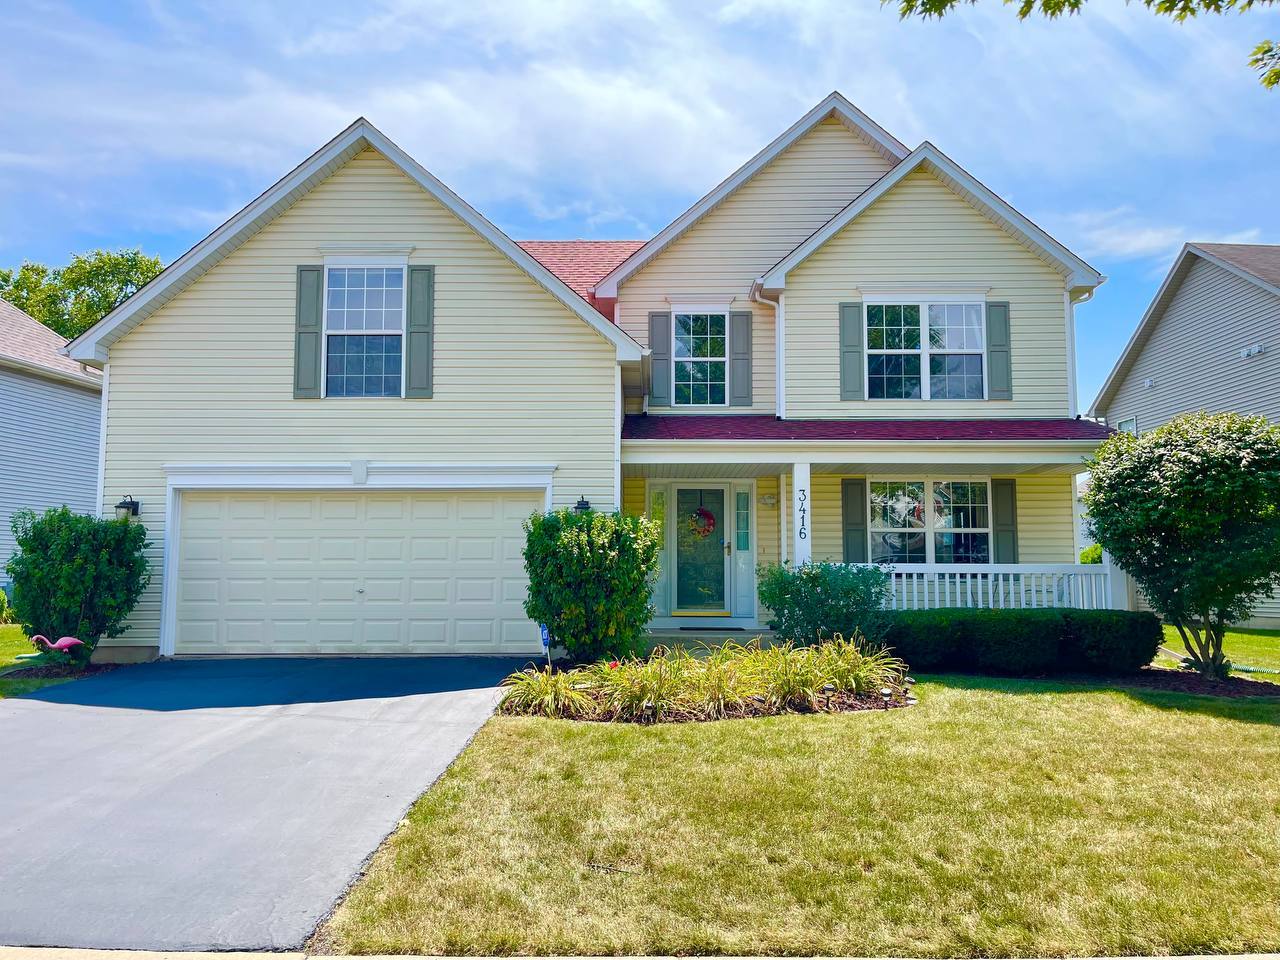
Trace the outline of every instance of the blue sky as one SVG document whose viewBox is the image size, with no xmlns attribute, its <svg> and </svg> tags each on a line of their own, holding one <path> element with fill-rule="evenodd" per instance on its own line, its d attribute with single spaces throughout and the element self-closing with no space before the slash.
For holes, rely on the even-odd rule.
<svg viewBox="0 0 1280 960">
<path fill-rule="evenodd" d="M 1018 21 L 1005 3 L 984 0 L 940 22 L 905 22 L 874 0 L 729 0 L 720 3 L 588 0 L 345 3 L 133 0 L 80 4 L 10 0 L 0 10 L 6 52 L 0 66 L 0 267 L 31 259 L 57 263 L 88 247 L 138 246 L 170 261 L 356 117 L 363 114 L 515 238 L 649 237 L 834 88 L 910 146 L 930 140 L 1111 278 L 1077 314 L 1081 404 L 1091 400 L 1183 240 L 1280 241 L 1280 91 L 1265 92 L 1244 61 L 1261 38 L 1280 38 L 1280 12 L 1264 11 L 1174 24 L 1118 0 L 1091 0 L 1082 15 L 1060 22 Z"/>
</svg>

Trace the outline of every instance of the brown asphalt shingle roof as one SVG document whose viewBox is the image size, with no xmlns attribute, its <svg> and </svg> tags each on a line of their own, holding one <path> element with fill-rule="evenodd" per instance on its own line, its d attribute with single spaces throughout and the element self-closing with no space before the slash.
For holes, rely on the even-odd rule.
<svg viewBox="0 0 1280 960">
<path fill-rule="evenodd" d="M 1193 246 L 1232 264 L 1271 285 L 1280 287 L 1280 245 L 1271 244 L 1194 243 Z"/>
<path fill-rule="evenodd" d="M 79 363 L 61 355 L 58 351 L 68 342 L 53 331 L 8 302 L 0 298 L 0 358 L 6 358 L 25 364 L 45 369 L 55 373 L 101 381 L 100 375 L 95 371 L 88 370 Z"/>
</svg>

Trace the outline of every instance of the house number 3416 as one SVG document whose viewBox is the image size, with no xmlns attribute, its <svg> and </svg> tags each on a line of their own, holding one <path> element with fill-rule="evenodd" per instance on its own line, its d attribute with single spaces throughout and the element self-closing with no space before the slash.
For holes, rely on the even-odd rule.
<svg viewBox="0 0 1280 960">
<path fill-rule="evenodd" d="M 803 488 L 797 488 L 797 509 L 799 521 L 797 531 L 797 535 L 800 540 L 807 540 L 807 526 L 806 522 L 807 514 L 807 490 Z"/>
</svg>

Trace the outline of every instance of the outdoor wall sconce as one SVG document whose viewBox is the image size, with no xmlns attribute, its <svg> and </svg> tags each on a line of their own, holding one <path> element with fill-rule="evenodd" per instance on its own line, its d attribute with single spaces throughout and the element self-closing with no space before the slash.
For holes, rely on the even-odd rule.
<svg viewBox="0 0 1280 960">
<path fill-rule="evenodd" d="M 579 513 L 585 513 L 591 510 L 591 504 L 584 496 L 580 496 L 580 498 L 573 509 Z"/>
<path fill-rule="evenodd" d="M 139 515 L 140 504 L 130 495 L 126 495 L 120 502 L 115 505 L 115 514 L 117 519 L 128 520 Z"/>
</svg>

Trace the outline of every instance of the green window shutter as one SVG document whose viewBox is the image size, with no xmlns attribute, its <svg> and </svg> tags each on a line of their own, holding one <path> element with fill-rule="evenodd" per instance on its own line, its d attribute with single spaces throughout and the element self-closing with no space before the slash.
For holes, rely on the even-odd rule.
<svg viewBox="0 0 1280 960">
<path fill-rule="evenodd" d="M 842 524 L 843 538 L 843 559 L 845 563 L 864 563 L 868 561 L 868 537 L 867 492 L 866 480 L 861 478 L 846 478 L 841 483 Z"/>
<path fill-rule="evenodd" d="M 408 292 L 405 343 L 406 359 L 406 375 L 405 398 L 425 399 L 433 397 L 434 304 L 434 266 L 409 266 L 408 271 Z"/>
<path fill-rule="evenodd" d="M 1006 302 L 988 302 L 986 306 L 987 362 L 987 395 L 989 400 L 1012 400 L 1009 304 Z"/>
<path fill-rule="evenodd" d="M 858 302 L 848 302 L 839 304 L 840 374 L 840 400 L 865 400 L 864 383 L 864 358 L 862 303 Z"/>
<path fill-rule="evenodd" d="M 991 481 L 992 493 L 993 563 L 1018 563 L 1017 508 L 1016 481 L 1012 479 L 995 479 Z"/>
<path fill-rule="evenodd" d="M 650 312 L 649 317 L 649 345 L 651 353 L 651 364 L 649 402 L 652 406 L 666 407 L 671 405 L 672 373 L 671 341 L 672 337 L 672 316 L 670 312 Z"/>
<path fill-rule="evenodd" d="M 299 266 L 297 270 L 295 334 L 295 372 L 293 396 L 297 399 L 316 399 L 321 397 L 321 366 L 323 342 L 323 266 Z"/>
<path fill-rule="evenodd" d="M 730 347 L 729 370 L 729 406 L 752 406 L 752 313 L 748 311 L 729 313 L 729 343 Z"/>
</svg>

